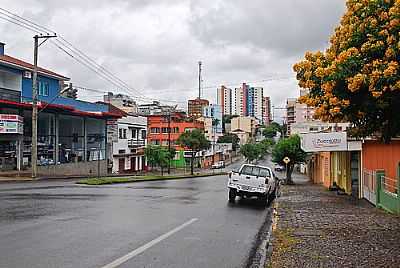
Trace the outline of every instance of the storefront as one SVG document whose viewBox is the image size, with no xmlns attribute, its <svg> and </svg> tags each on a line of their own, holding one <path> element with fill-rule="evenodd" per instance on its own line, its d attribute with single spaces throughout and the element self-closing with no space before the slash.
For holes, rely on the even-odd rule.
<svg viewBox="0 0 400 268">
<path fill-rule="evenodd" d="M 19 147 L 20 149 L 22 145 L 23 131 L 23 119 L 21 116 L 14 114 L 0 114 L 0 171 L 7 170 L 16 170 L 19 164 L 19 160 L 18 162 L 20 152 Z"/>
<path fill-rule="evenodd" d="M 301 134 L 301 147 L 306 152 L 313 153 L 310 164 L 311 173 L 310 176 L 313 182 L 321 184 L 328 188 L 340 189 L 347 194 L 350 194 L 356 197 L 360 197 L 361 159 L 361 141 L 352 140 L 348 140 L 346 132 L 331 132 L 327 133 L 315 133 Z"/>
<path fill-rule="evenodd" d="M 102 174 L 107 173 L 106 148 L 107 139 L 106 136 L 106 121 L 114 116 L 106 112 L 102 113 L 98 113 L 82 112 L 56 105 L 49 105 L 45 110 L 40 112 L 38 116 L 38 157 L 39 175 L 48 176 L 66 175 L 97 174 L 100 169 Z M 29 173 L 31 168 L 32 132 L 31 104 L 21 103 L 8 103 L 0 106 L 0 171 L 5 172 L 19 171 Z"/>
</svg>

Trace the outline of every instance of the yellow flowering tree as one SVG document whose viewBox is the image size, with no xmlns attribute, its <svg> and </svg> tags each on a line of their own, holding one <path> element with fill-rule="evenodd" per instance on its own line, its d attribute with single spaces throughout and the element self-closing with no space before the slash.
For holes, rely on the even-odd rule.
<svg viewBox="0 0 400 268">
<path fill-rule="evenodd" d="M 399 36 L 400 28 L 400 0 L 347 0 L 347 10 L 331 38 L 329 48 L 324 52 L 306 53 L 305 59 L 294 65 L 294 70 L 297 74 L 299 86 L 309 90 L 309 94 L 302 97 L 300 101 L 316 108 L 315 116 L 325 121 L 336 122 L 347 121 L 353 124 L 352 134 L 361 137 L 372 135 L 378 135 L 385 141 L 389 141 L 393 137 L 400 135 L 400 40 Z"/>
</svg>

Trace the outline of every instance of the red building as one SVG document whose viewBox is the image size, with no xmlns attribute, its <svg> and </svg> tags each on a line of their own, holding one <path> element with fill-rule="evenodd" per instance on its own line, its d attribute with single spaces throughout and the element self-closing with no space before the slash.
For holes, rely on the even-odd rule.
<svg viewBox="0 0 400 268">
<path fill-rule="evenodd" d="M 179 113 L 175 113 L 170 115 L 170 120 L 168 115 L 152 115 L 148 116 L 148 144 L 166 146 L 168 146 L 170 138 L 171 145 L 178 150 L 182 149 L 176 143 L 176 142 L 180 135 L 186 131 L 189 131 L 193 129 L 204 129 L 204 124 L 195 120 L 186 118 L 185 116 Z M 168 128 L 172 129 L 170 135 L 168 133 Z"/>
</svg>

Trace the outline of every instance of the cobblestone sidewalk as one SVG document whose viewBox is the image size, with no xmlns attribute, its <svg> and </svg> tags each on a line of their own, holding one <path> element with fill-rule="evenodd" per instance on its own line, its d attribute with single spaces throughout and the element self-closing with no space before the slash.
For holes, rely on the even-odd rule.
<svg viewBox="0 0 400 268">
<path fill-rule="evenodd" d="M 392 215 L 377 209 L 364 200 L 355 200 L 348 196 L 338 195 L 334 192 L 330 192 L 321 186 L 310 184 L 304 178 L 296 176 L 295 180 L 296 186 L 283 186 L 282 195 L 276 203 L 276 223 L 273 227 L 273 252 L 271 258 L 271 267 L 384 267 L 400 267 L 399 253 L 400 249 L 400 217 Z"/>
</svg>

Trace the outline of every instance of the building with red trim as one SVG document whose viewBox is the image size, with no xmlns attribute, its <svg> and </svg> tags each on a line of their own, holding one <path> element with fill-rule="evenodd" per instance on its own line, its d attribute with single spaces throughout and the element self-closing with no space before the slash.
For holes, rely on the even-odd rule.
<svg viewBox="0 0 400 268">
<path fill-rule="evenodd" d="M 38 77 L 38 154 L 39 176 L 61 176 L 106 174 L 108 168 L 107 153 L 112 145 L 108 142 L 107 133 L 107 121 L 123 117 L 121 113 L 109 110 L 109 105 L 87 102 L 61 96 L 63 84 L 70 79 L 47 69 L 39 68 Z M 32 88 L 33 66 L 27 62 L 4 54 L 4 44 L 0 42 L 0 171 L 18 174 L 24 173 L 29 174 L 31 166 L 32 122 Z"/>
</svg>

